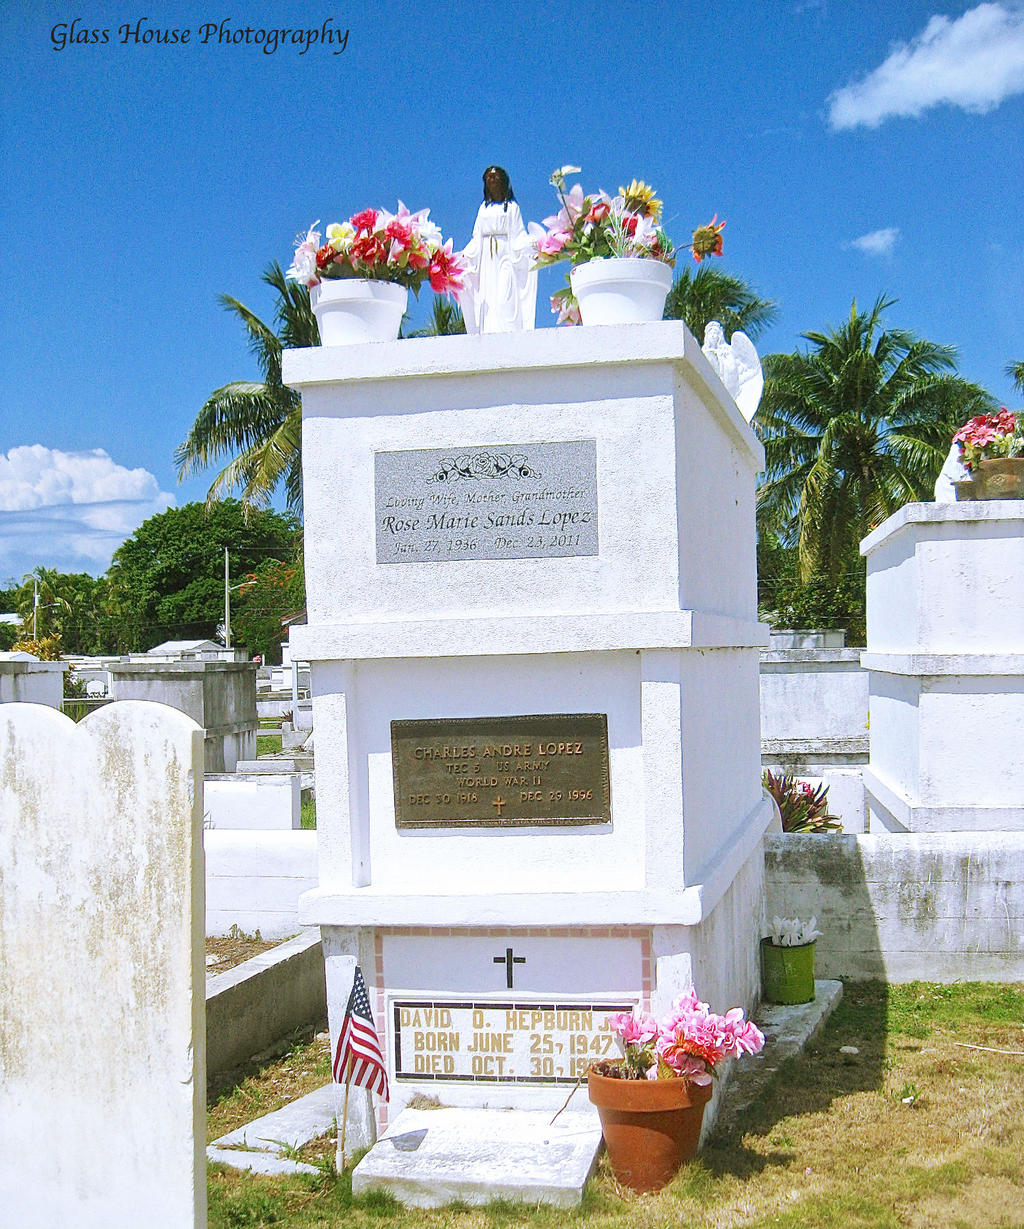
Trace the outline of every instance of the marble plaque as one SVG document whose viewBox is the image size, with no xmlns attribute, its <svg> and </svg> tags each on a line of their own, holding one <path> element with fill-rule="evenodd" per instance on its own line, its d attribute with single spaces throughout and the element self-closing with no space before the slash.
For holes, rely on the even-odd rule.
<svg viewBox="0 0 1024 1229">
<path fill-rule="evenodd" d="M 587 556 L 598 555 L 597 461 L 595 439 L 476 447 L 379 452 L 374 456 L 376 559 L 378 564 Z"/>
<path fill-rule="evenodd" d="M 594 825 L 611 823 L 607 714 L 544 714 L 540 715 L 391 721 L 391 733 L 396 825 L 399 829 Z"/>
<path fill-rule="evenodd" d="M 610 1015 L 634 1009 L 634 1001 L 610 1003 L 457 1001 L 403 1000 L 391 1003 L 396 1080 L 539 1084 L 575 1084 L 591 1063 L 621 1055 L 615 1038 L 606 1021 Z"/>
</svg>

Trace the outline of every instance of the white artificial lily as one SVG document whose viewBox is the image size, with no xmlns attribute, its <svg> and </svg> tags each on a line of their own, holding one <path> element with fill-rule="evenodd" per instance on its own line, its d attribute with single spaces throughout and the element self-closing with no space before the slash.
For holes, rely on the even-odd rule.
<svg viewBox="0 0 1024 1229">
<path fill-rule="evenodd" d="M 771 932 L 771 938 L 773 946 L 802 946 L 815 940 L 823 934 L 817 928 L 817 919 L 814 915 L 806 922 L 801 922 L 799 918 L 787 919 L 774 916 L 772 920 Z"/>
</svg>

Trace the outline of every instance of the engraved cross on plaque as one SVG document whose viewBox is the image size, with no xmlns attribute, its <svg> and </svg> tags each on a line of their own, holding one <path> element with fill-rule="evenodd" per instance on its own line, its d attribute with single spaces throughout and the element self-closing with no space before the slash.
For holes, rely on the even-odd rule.
<svg viewBox="0 0 1024 1229">
<path fill-rule="evenodd" d="M 513 964 L 524 964 L 527 962 L 525 957 L 517 957 L 513 955 L 513 948 L 507 948 L 504 956 L 493 957 L 493 963 L 498 964 L 505 964 L 506 968 L 506 980 L 507 988 L 511 989 L 514 988 L 513 981 Z"/>
</svg>

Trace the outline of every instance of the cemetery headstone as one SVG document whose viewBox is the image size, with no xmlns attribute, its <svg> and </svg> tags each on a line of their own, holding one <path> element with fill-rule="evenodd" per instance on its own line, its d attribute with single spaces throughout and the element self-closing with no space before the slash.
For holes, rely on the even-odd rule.
<svg viewBox="0 0 1024 1229">
<path fill-rule="evenodd" d="M 141 1224 L 180 1229 L 205 1226 L 205 979 L 203 962 L 202 729 L 180 712 L 144 701 L 105 706 L 76 725 L 55 710 L 25 703 L 0 706 L 0 1146 L 0 1223 L 26 1229 L 138 1229 Z"/>
</svg>

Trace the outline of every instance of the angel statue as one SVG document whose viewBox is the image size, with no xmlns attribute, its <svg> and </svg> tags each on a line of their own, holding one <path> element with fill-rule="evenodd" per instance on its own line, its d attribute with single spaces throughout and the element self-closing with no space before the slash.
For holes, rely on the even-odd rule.
<svg viewBox="0 0 1024 1229">
<path fill-rule="evenodd" d="M 742 331 L 733 332 L 731 343 L 726 342 L 722 325 L 713 319 L 706 326 L 702 351 L 718 375 L 722 383 L 733 398 L 745 420 L 749 423 L 756 413 L 764 387 L 764 381 L 761 363 L 754 345 Z"/>
<path fill-rule="evenodd" d="M 483 173 L 484 196 L 475 222 L 472 240 L 461 254 L 466 270 L 459 299 L 468 334 L 508 332 L 535 328 L 537 274 L 534 268 L 534 238 L 526 229 L 506 171 L 501 166 L 490 166 Z"/>
</svg>

